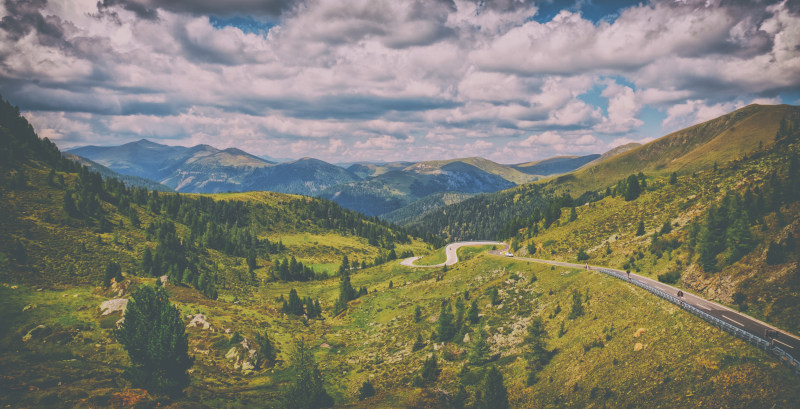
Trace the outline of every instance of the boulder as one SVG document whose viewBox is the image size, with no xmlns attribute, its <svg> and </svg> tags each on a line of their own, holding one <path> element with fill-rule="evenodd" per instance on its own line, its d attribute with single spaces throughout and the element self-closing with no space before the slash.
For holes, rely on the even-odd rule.
<svg viewBox="0 0 800 409">
<path fill-rule="evenodd" d="M 118 311 L 122 312 L 123 314 L 127 306 L 128 299 L 120 298 L 105 301 L 100 304 L 100 309 L 103 316 L 111 314 Z"/>
<path fill-rule="evenodd" d="M 207 317 L 203 314 L 196 314 L 191 321 L 187 324 L 187 328 L 190 327 L 199 327 L 205 330 L 209 330 L 215 332 L 213 328 L 207 320 Z"/>
</svg>

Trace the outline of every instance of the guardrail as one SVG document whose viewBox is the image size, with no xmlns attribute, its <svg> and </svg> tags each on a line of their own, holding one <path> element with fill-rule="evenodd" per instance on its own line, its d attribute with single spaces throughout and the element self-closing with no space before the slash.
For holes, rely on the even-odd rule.
<svg viewBox="0 0 800 409">
<path fill-rule="evenodd" d="M 624 275 L 618 272 L 612 270 L 601 268 L 592 269 L 631 283 L 648 291 L 684 309 L 717 327 L 766 351 L 770 352 L 778 357 L 780 361 L 786 364 L 791 368 L 795 374 L 800 375 L 800 361 L 779 347 L 773 345 L 768 341 L 758 335 L 743 330 L 713 316 L 697 308 L 670 294 L 639 281 L 634 280 L 630 280 Z"/>
</svg>

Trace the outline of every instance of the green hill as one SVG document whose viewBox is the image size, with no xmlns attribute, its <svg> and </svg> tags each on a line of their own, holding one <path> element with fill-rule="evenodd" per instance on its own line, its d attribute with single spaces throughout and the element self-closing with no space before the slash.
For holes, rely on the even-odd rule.
<svg viewBox="0 0 800 409">
<path fill-rule="evenodd" d="M 792 408 L 800 398 L 800 379 L 774 358 L 641 289 L 598 273 L 538 265 L 465 248 L 460 251 L 461 262 L 446 269 L 416 269 L 382 261 L 409 252 L 421 255 L 431 247 L 407 232 L 320 199 L 266 192 L 197 195 L 154 192 L 126 186 L 113 178 L 105 179 L 62 158 L 55 146 L 36 137 L 28 123 L 9 104 L 1 103 L 0 116 L 0 323 L 0 405 L 11 407 L 284 407 L 287 390 L 298 380 L 294 347 L 303 338 L 319 368 L 318 376 L 338 407 L 483 407 L 485 377 L 493 366 L 503 374 L 511 407 L 759 407 Z M 116 306 L 139 286 L 152 285 L 163 272 L 171 278 L 163 285 L 186 327 L 189 354 L 195 358 L 183 396 L 166 397 L 137 388 L 126 374 L 130 358 L 113 334 L 122 314 L 118 311 L 105 314 L 99 306 Z M 670 212 L 702 210 L 685 193 L 703 185 L 713 197 L 712 183 L 748 178 L 763 182 L 761 175 L 775 170 L 780 181 L 790 174 L 783 157 L 797 152 L 797 142 L 786 140 L 783 146 L 719 168 L 682 177 L 673 185 L 652 176 L 646 192 L 631 202 L 612 196 L 578 209 L 576 221 L 558 207 L 559 219 L 530 239 L 538 242 L 548 233 L 553 257 L 567 257 L 575 240 L 568 229 L 591 220 L 622 224 L 601 211 L 621 210 L 625 220 L 649 213 L 648 233 Z M 356 268 L 346 271 L 359 296 L 336 309 L 343 281 L 320 274 L 309 280 L 283 280 L 275 265 L 292 256 L 318 273 L 337 270 L 345 254 Z M 292 293 L 321 306 L 321 316 L 292 313 L 282 306 Z M 277 350 L 275 361 L 255 365 L 264 344 L 255 341 L 266 333 Z M 783 230 L 776 210 L 756 216 L 765 223 L 764 237 Z M 631 234 L 621 228 L 609 262 L 623 259 Z M 515 202 L 548 201 L 546 195 L 516 187 Z M 122 274 L 104 283 L 104 273 L 111 261 L 121 265 Z M 586 243 L 600 242 L 606 231 L 586 230 Z M 795 227 L 792 208 L 780 199 L 781 213 Z M 375 396 L 359 398 L 365 381 L 374 387 Z M 677 263 L 688 249 L 659 258 Z M 797 261 L 794 254 L 773 270 L 777 271 Z M 655 256 L 647 255 L 635 263 L 644 268 Z M 147 249 L 154 255 L 149 270 L 144 262 Z M 678 229 L 663 236 L 666 241 L 683 233 Z M 297 263 L 287 261 L 289 272 L 297 272 Z M 785 285 L 781 277 L 769 285 Z"/>
</svg>

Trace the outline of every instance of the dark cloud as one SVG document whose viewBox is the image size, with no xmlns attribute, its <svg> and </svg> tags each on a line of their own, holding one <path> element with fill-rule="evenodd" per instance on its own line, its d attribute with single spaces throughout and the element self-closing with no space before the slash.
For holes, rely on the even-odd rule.
<svg viewBox="0 0 800 409">
<path fill-rule="evenodd" d="M 424 98 L 386 98 L 367 95 L 355 96 L 345 96 L 335 95 L 312 100 L 287 98 L 268 100 L 251 100 L 236 107 L 235 111 L 251 115 L 262 115 L 270 111 L 280 111 L 287 116 L 302 119 L 314 119 L 369 120 L 384 117 L 392 113 L 422 112 L 437 109 L 450 109 L 461 105 L 451 100 Z M 229 110 L 230 106 L 225 107 L 221 106 L 219 108 Z"/>
<path fill-rule="evenodd" d="M 58 16 L 43 16 L 41 10 L 45 8 L 47 4 L 47 0 L 6 0 L 4 3 L 8 15 L 3 17 L 0 21 L 0 28 L 7 32 L 12 40 L 16 41 L 34 31 L 40 44 L 47 46 L 65 46 L 66 42 L 64 40 L 65 24 Z"/>
<path fill-rule="evenodd" d="M 126 10 L 134 12 L 139 17 L 145 19 L 156 19 L 158 15 L 158 9 L 179 13 L 198 15 L 230 16 L 235 15 L 253 15 L 269 17 L 276 17 L 287 11 L 291 10 L 299 1 L 295 0 L 102 0 L 97 3 L 98 9 L 102 10 L 112 7 L 121 7 Z"/>
</svg>

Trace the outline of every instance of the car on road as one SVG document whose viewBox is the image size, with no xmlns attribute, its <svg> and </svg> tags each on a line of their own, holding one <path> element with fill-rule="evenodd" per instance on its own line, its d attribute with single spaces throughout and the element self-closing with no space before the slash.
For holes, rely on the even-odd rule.
<svg viewBox="0 0 800 409">
<path fill-rule="evenodd" d="M 506 252 L 502 254 L 505 256 L 508 257 L 513 257 L 514 255 L 510 252 Z"/>
</svg>

